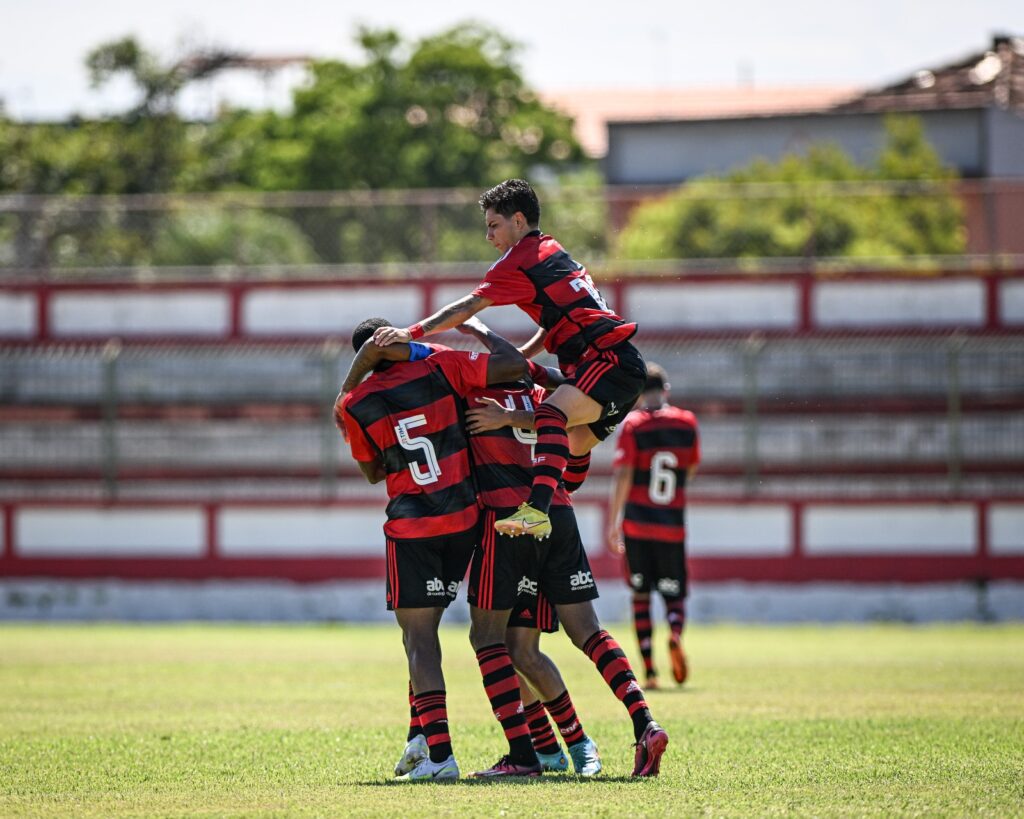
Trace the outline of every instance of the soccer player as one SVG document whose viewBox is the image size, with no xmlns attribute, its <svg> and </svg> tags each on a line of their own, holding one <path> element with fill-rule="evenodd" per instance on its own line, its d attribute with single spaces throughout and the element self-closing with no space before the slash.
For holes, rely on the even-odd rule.
<svg viewBox="0 0 1024 819">
<path fill-rule="evenodd" d="M 684 516 L 685 512 L 685 487 L 694 477 L 701 457 L 697 421 L 692 413 L 668 404 L 670 388 L 664 368 L 648 363 L 646 383 L 640 406 L 626 417 L 618 439 L 610 497 L 608 541 L 613 551 L 625 554 L 633 596 L 634 625 L 645 668 L 647 687 L 657 686 L 657 674 L 652 654 L 651 592 L 657 590 L 664 599 L 670 633 L 669 650 L 674 678 L 679 685 L 686 681 L 688 669 L 682 645 L 687 587 Z"/>
<path fill-rule="evenodd" d="M 502 255 L 472 293 L 408 328 L 380 328 L 373 337 L 379 345 L 405 342 L 455 327 L 490 305 L 518 305 L 541 328 L 522 351 L 529 359 L 543 348 L 554 354 L 567 380 L 536 410 L 538 439 L 530 493 L 516 510 L 494 521 L 495 528 L 502 534 L 548 537 L 553 531 L 548 509 L 571 456 L 576 476 L 585 475 L 590 450 L 609 435 L 635 403 L 643 387 L 645 369 L 641 355 L 629 341 L 638 328 L 610 310 L 584 267 L 573 259 L 554 238 L 540 232 L 540 202 L 530 185 L 523 180 L 510 178 L 484 193 L 480 199 L 488 240 Z"/>
<path fill-rule="evenodd" d="M 504 534 L 487 523 L 514 508 L 531 492 L 533 452 L 540 438 L 525 431 L 534 424 L 538 394 L 522 388 L 475 390 L 475 397 L 486 405 L 467 411 L 473 464 L 485 517 L 483 542 L 473 559 L 467 596 L 475 609 L 503 609 L 520 594 L 542 594 L 553 606 L 570 640 L 591 659 L 617 698 L 625 705 L 633 724 L 636 746 L 633 776 L 656 776 L 669 736 L 654 720 L 626 656 L 611 635 L 602 628 L 592 602 L 598 594 L 568 493 L 560 482 L 555 488 L 550 509 L 552 533 L 549 539 L 531 541 Z M 555 664 L 538 651 L 539 633 L 517 633 L 511 628 L 506 638 L 513 661 L 532 689 L 545 698 L 545 705 L 564 735 L 577 772 L 590 776 L 600 771 L 601 764 L 596 745 L 585 734 Z M 497 350 L 495 337 L 473 319 L 466 327 L 492 350 Z M 491 424 L 491 409 L 504 406 L 503 421 L 518 423 Z"/>
<path fill-rule="evenodd" d="M 402 775 L 412 781 L 459 778 L 448 729 L 446 697 L 437 629 L 445 608 L 454 600 L 475 548 L 478 509 L 463 423 L 461 395 L 490 383 L 513 381 L 527 374 L 527 362 L 518 352 L 489 354 L 445 351 L 429 355 L 423 344 L 382 348 L 370 341 L 374 331 L 389 322 L 373 318 L 358 325 L 351 340 L 357 352 L 352 369 L 371 376 L 335 402 L 335 420 L 346 435 L 354 458 L 370 484 L 386 480 L 389 499 L 384 529 L 387 543 L 387 607 L 394 612 L 403 634 L 415 709 L 430 753 Z M 526 721 L 521 712 L 507 720 L 514 730 Z M 510 670 L 511 662 L 506 652 L 504 660 Z"/>
</svg>

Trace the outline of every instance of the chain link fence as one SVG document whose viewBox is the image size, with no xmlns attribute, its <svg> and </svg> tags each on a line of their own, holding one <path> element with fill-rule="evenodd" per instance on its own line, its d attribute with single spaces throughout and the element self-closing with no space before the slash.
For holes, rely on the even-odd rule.
<svg viewBox="0 0 1024 819">
<path fill-rule="evenodd" d="M 202 277 L 305 276 L 377 273 L 446 275 L 477 271 L 493 255 L 485 240 L 477 189 L 79 196 L 0 195 L 0 273 L 6 277 L 114 278 L 119 276 Z M 824 249 L 823 226 L 834 222 L 836 203 L 876 203 L 884 197 L 923 213 L 951 195 L 950 182 L 850 182 L 783 184 L 731 184 L 702 182 L 692 195 L 698 203 L 754 202 L 800 212 L 788 230 L 808 230 L 808 241 L 784 258 L 757 259 L 758 251 L 739 237 L 729 256 L 691 254 L 685 266 L 694 269 L 842 269 L 846 267 L 969 268 L 981 258 L 992 268 L 1019 264 L 1024 255 L 1024 182 L 1017 180 L 965 180 L 956 184 L 954 195 L 967 239 L 962 256 L 841 257 Z M 615 243 L 637 206 L 669 192 L 664 188 L 594 186 L 540 186 L 544 228 L 558 238 L 581 261 L 604 272 L 630 272 L 639 264 L 623 258 Z M 659 267 L 643 262 L 645 270 Z"/>
<path fill-rule="evenodd" d="M 663 339 L 644 347 L 645 356 L 668 369 L 675 402 L 698 412 L 704 460 L 698 491 L 744 493 L 753 496 L 785 492 L 989 494 L 1024 490 L 1024 338 L 951 335 L 944 335 L 701 340 Z M 351 350 L 334 343 L 272 345 L 122 345 L 113 341 L 104 345 L 0 346 L 0 491 L 7 495 L 43 495 L 71 489 L 112 497 L 208 492 L 222 496 L 253 491 L 331 497 L 350 492 L 360 482 L 331 418 L 333 399 L 351 360 Z M 612 452 L 609 444 L 597 447 L 588 494 L 604 493 Z"/>
</svg>

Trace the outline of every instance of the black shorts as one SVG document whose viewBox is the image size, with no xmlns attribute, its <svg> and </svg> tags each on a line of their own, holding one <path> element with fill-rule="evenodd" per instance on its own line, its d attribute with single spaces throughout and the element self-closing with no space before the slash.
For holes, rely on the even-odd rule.
<svg viewBox="0 0 1024 819">
<path fill-rule="evenodd" d="M 536 629 L 544 633 L 556 633 L 559 629 L 559 622 L 556 610 L 543 595 L 535 591 L 532 595 L 525 593 L 520 595 L 510 614 L 507 628 L 521 628 Z"/>
<path fill-rule="evenodd" d="M 542 541 L 529 536 L 508 536 L 497 533 L 493 527 L 494 521 L 512 514 L 514 509 L 486 510 L 482 519 L 480 544 L 473 556 L 468 593 L 469 602 L 477 607 L 490 610 L 512 609 L 523 594 L 541 593 L 553 605 L 582 602 L 599 597 L 571 506 L 553 506 L 549 513 L 553 528 L 552 535 Z"/>
<path fill-rule="evenodd" d="M 598 420 L 588 425 L 598 440 L 606 440 L 633 407 L 641 394 L 646 381 L 646 365 L 638 350 L 628 342 L 623 342 L 580 365 L 566 382 L 579 389 L 602 406 L 602 415 Z"/>
<path fill-rule="evenodd" d="M 684 540 L 673 542 L 642 540 L 625 537 L 625 560 L 627 571 L 627 581 L 634 592 L 645 592 L 658 591 L 665 599 L 670 600 L 686 597 L 688 592 L 688 581 Z"/>
<path fill-rule="evenodd" d="M 461 533 L 421 539 L 387 539 L 386 570 L 388 611 L 398 608 L 446 608 L 454 599 L 471 560 L 476 540 L 476 527 Z"/>
</svg>

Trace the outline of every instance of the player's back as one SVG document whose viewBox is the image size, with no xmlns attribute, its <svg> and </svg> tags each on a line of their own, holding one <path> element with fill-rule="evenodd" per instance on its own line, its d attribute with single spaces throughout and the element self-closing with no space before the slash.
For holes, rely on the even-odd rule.
<svg viewBox="0 0 1024 819">
<path fill-rule="evenodd" d="M 536 431 L 512 427 L 503 427 L 469 436 L 474 471 L 481 505 L 490 509 L 502 509 L 515 508 L 528 499 L 532 487 L 534 447 L 537 441 Z M 491 398 L 509 409 L 531 412 L 543 401 L 545 393 L 542 388 L 510 385 L 475 389 L 466 395 L 467 406 L 474 407 L 477 398 Z M 558 484 L 551 504 L 558 506 L 572 505 L 563 485 Z"/>
<path fill-rule="evenodd" d="M 556 354 L 562 364 L 575 363 L 589 349 L 607 349 L 631 338 L 636 333 L 636 325 L 625 321 L 608 307 L 585 268 L 573 259 L 554 238 L 537 230 L 527 235 L 494 264 L 475 293 L 488 297 L 496 304 L 516 304 L 541 327 L 549 331 L 544 342 L 546 350 Z"/>
<path fill-rule="evenodd" d="M 464 531 L 475 524 L 478 514 L 475 489 L 469 465 L 468 446 L 460 394 L 452 384 L 437 356 L 422 361 L 396 363 L 385 371 L 374 373 L 346 397 L 345 408 L 356 420 L 376 451 L 385 471 L 389 500 L 385 532 L 396 538 L 421 538 Z M 466 355 L 443 353 L 437 355 Z"/>
<path fill-rule="evenodd" d="M 633 466 L 633 480 L 624 510 L 623 531 L 629 537 L 657 540 L 675 540 L 684 537 L 685 487 L 689 468 L 699 463 L 700 453 L 697 421 L 692 412 L 669 405 L 654 409 L 640 409 L 632 411 L 623 422 L 615 463 Z"/>
</svg>

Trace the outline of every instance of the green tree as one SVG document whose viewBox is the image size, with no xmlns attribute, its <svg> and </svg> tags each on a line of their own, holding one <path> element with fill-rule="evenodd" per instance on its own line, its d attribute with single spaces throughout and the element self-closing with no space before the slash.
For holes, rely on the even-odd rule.
<svg viewBox="0 0 1024 819">
<path fill-rule="evenodd" d="M 582 160 L 582 151 L 572 135 L 572 119 L 543 105 L 525 83 L 515 62 L 516 46 L 489 27 L 464 24 L 412 43 L 405 43 L 395 31 L 362 29 L 357 38 L 365 56 L 363 62 L 322 61 L 313 65 L 310 86 L 296 90 L 292 115 L 232 113 L 225 116 L 211 128 L 207 142 L 215 149 L 202 152 L 212 160 L 206 181 L 213 187 L 227 183 L 260 190 L 326 190 L 477 187 L 543 165 L 562 168 Z"/>
<path fill-rule="evenodd" d="M 619 237 L 615 253 L 619 259 L 717 258 L 831 256 L 880 257 L 963 253 L 966 244 L 962 209 L 954 191 L 955 172 L 945 167 L 927 141 L 918 118 L 893 117 L 886 119 L 886 144 L 873 167 L 861 167 L 834 145 L 813 145 L 805 155 L 787 155 L 777 162 L 756 161 L 719 179 L 696 179 L 661 199 L 637 207 Z M 842 183 L 866 183 L 844 187 Z"/>
</svg>

